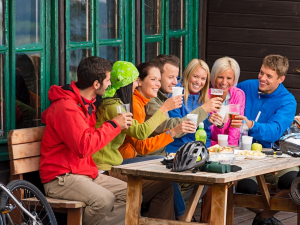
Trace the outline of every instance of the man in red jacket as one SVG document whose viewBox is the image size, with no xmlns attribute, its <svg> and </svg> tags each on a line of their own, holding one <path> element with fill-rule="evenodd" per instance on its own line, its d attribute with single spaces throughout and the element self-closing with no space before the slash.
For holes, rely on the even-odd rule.
<svg viewBox="0 0 300 225">
<path fill-rule="evenodd" d="M 96 123 L 94 102 L 96 95 L 102 96 L 107 88 L 110 84 L 110 72 L 112 68 L 112 64 L 107 60 L 97 57 L 89 57 L 82 60 L 79 65 L 77 71 L 78 81 L 61 87 L 55 85 L 50 88 L 48 95 L 51 105 L 42 113 L 42 120 L 46 127 L 41 144 L 40 176 L 45 189 L 45 193 L 49 197 L 81 201 L 86 203 L 86 207 L 83 215 L 83 225 L 94 225 L 98 224 L 113 225 L 124 224 L 125 217 L 126 195 L 126 183 L 115 178 L 98 173 L 97 167 L 92 159 L 91 155 L 101 149 L 118 135 L 122 129 L 127 129 L 131 124 L 131 113 L 122 114 L 106 122 L 99 128 L 95 130 L 95 123 Z"/>
</svg>

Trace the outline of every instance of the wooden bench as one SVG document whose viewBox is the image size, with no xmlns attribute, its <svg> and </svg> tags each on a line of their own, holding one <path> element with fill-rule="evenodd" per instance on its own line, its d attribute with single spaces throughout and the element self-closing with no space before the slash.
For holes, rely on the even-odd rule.
<svg viewBox="0 0 300 225">
<path fill-rule="evenodd" d="M 44 133 L 45 127 L 33 127 L 35 128 L 18 129 L 10 131 L 7 138 L 8 140 L 9 154 L 11 173 L 11 180 L 19 179 L 23 179 L 23 174 L 40 170 L 39 169 L 41 141 Z M 67 213 L 67 225 L 82 225 L 82 214 L 86 205 L 82 202 L 78 201 L 72 201 L 59 199 L 49 198 L 47 197 L 48 202 L 53 210 L 54 212 Z M 34 204 L 37 200 L 34 198 L 29 199 L 25 200 L 31 204 Z"/>
</svg>

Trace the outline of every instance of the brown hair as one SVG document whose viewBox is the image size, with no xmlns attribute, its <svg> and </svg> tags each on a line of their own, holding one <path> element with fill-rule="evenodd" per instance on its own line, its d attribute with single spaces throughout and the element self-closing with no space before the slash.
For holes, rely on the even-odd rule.
<svg viewBox="0 0 300 225">
<path fill-rule="evenodd" d="M 138 77 L 143 81 L 149 74 L 149 70 L 152 68 L 158 68 L 158 67 L 155 63 L 149 62 L 145 62 L 140 64 L 136 67 L 139 73 L 139 76 Z"/>
<path fill-rule="evenodd" d="M 268 67 L 273 70 L 277 73 L 278 77 L 279 78 L 286 75 L 289 67 L 289 62 L 287 57 L 279 55 L 269 55 L 265 57 L 263 61 L 263 66 L 264 64 L 267 68 Z"/>
<path fill-rule="evenodd" d="M 182 82 L 182 84 L 184 88 L 184 98 L 185 104 L 187 104 L 187 100 L 190 93 L 188 87 L 188 82 L 190 78 L 199 67 L 203 68 L 206 72 L 207 73 L 207 77 L 206 82 L 204 86 L 200 91 L 199 95 L 200 95 L 198 102 L 198 104 L 202 103 L 202 104 L 206 103 L 209 99 L 208 95 L 210 79 L 210 73 L 208 65 L 202 60 L 198 59 L 192 59 L 187 66 L 183 73 Z"/>
<path fill-rule="evenodd" d="M 161 54 L 152 59 L 152 62 L 156 64 L 159 69 L 162 75 L 164 71 L 163 69 L 165 64 L 167 64 L 167 63 L 179 68 L 180 64 L 180 61 L 178 57 L 173 55 L 167 55 Z"/>
</svg>

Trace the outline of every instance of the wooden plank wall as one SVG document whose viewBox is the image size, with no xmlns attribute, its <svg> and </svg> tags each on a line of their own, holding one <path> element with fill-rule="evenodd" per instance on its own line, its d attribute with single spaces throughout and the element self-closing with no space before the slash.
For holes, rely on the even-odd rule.
<svg viewBox="0 0 300 225">
<path fill-rule="evenodd" d="M 267 54 L 280 54 L 289 57 L 290 67 L 284 85 L 293 93 L 298 103 L 297 114 L 300 114 L 300 75 L 292 71 L 296 68 L 300 68 L 300 0 L 241 0 L 208 0 L 207 33 L 207 41 L 206 60 L 211 68 L 215 60 L 223 56 L 230 56 L 237 60 L 241 68 L 241 72 L 240 81 L 257 78 L 263 59 Z"/>
</svg>

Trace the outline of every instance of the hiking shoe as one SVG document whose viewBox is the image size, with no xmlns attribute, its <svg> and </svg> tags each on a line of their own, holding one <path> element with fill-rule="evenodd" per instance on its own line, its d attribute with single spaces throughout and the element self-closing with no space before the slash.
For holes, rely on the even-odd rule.
<svg viewBox="0 0 300 225">
<path fill-rule="evenodd" d="M 283 225 L 281 222 L 274 217 L 271 217 L 270 219 L 273 225 Z"/>
<path fill-rule="evenodd" d="M 271 218 L 265 218 L 259 219 L 256 217 L 255 217 L 252 223 L 252 225 L 273 225 L 272 220 L 271 222 Z"/>
</svg>

